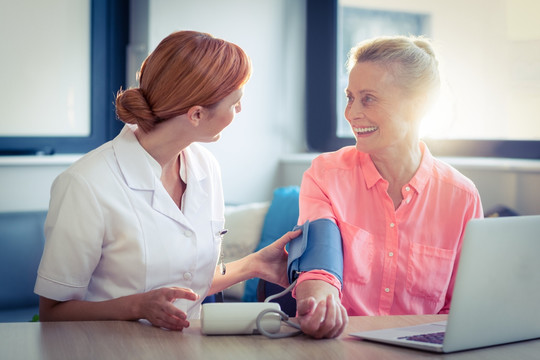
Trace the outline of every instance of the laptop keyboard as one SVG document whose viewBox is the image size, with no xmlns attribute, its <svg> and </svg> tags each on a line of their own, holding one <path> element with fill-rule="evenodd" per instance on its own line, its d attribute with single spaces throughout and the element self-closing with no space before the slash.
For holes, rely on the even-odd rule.
<svg viewBox="0 0 540 360">
<path fill-rule="evenodd" d="M 444 340 L 444 332 L 439 332 L 435 333 L 423 334 L 418 335 L 401 337 L 400 339 L 405 339 L 405 340 L 421 342 L 436 344 L 442 344 Z"/>
</svg>

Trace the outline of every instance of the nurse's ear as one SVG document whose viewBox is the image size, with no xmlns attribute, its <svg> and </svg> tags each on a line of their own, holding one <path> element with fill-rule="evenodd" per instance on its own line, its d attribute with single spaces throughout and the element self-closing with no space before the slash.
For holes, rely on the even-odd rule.
<svg viewBox="0 0 540 360">
<path fill-rule="evenodd" d="M 187 115 L 189 121 L 194 127 L 198 127 L 202 119 L 204 118 L 206 109 L 202 106 L 196 105 L 197 106 L 193 106 L 188 110 Z"/>
</svg>

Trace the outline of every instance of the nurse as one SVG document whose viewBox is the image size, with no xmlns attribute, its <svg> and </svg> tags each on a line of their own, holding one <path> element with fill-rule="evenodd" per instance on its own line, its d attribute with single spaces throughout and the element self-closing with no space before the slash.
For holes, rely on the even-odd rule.
<svg viewBox="0 0 540 360">
<path fill-rule="evenodd" d="M 204 33 L 184 31 L 174 33 L 165 38 L 142 64 L 139 75 L 139 87 L 118 92 L 116 100 L 117 115 L 126 125 L 115 139 L 88 153 L 59 176 L 52 185 L 50 205 L 45 227 L 46 243 L 34 290 L 40 297 L 40 321 L 96 320 L 146 320 L 155 326 L 173 330 L 181 330 L 189 325 L 189 319 L 198 318 L 202 301 L 207 295 L 216 293 L 240 281 L 256 276 L 287 287 L 285 245 L 300 232 L 290 232 L 260 251 L 225 266 L 224 274 L 218 263 L 224 219 L 224 204 L 219 165 L 209 151 L 197 143 L 218 141 L 221 132 L 241 109 L 242 88 L 251 75 L 250 59 L 238 46 Z"/>
</svg>

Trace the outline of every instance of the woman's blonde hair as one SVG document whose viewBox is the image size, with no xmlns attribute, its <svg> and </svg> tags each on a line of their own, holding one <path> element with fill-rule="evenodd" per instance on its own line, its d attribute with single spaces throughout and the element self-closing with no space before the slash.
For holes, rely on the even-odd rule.
<svg viewBox="0 0 540 360">
<path fill-rule="evenodd" d="M 399 86 L 410 94 L 423 94 L 429 97 L 437 95 L 440 87 L 440 78 L 438 66 L 438 61 L 431 43 L 427 38 L 411 36 L 384 36 L 371 39 L 361 42 L 349 52 L 349 57 L 347 62 L 347 66 L 350 71 L 356 63 L 367 62 L 371 62 L 379 64 L 391 70 L 397 81 L 397 85 Z"/>
<path fill-rule="evenodd" d="M 243 50 L 237 45 L 214 37 L 210 34 L 192 31 L 178 31 L 166 37 L 144 61 L 138 74 L 139 87 L 119 91 L 116 98 L 116 112 L 119 119 L 126 123 L 137 124 L 143 131 L 148 132 L 158 123 L 186 113 L 193 106 L 197 105 L 211 107 L 247 82 L 251 74 L 251 62 Z"/>
</svg>

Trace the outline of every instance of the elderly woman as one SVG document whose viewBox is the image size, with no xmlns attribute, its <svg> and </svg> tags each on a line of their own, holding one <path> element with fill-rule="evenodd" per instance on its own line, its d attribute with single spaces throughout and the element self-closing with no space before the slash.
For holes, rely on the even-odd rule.
<svg viewBox="0 0 540 360">
<path fill-rule="evenodd" d="M 333 220 L 340 230 L 343 247 L 343 284 L 324 270 L 301 273 L 295 290 L 299 320 L 303 331 L 315 337 L 335 337 L 343 331 L 348 315 L 447 314 L 450 304 L 465 226 L 470 219 L 484 216 L 479 194 L 471 181 L 450 166 L 432 156 L 428 148 L 419 138 L 420 122 L 438 93 L 440 82 L 436 57 L 428 39 L 398 36 L 377 38 L 363 42 L 351 50 L 348 62 L 349 82 L 345 92 L 348 100 L 345 115 L 355 135 L 356 145 L 318 156 L 304 175 L 301 186 L 299 223 L 324 218 Z"/>
<path fill-rule="evenodd" d="M 198 143 L 217 141 L 222 130 L 232 122 L 236 113 L 240 111 L 243 88 L 251 73 L 251 63 L 243 50 L 236 45 L 200 32 L 184 31 L 171 34 L 162 41 L 142 65 L 139 76 L 140 87 L 118 92 L 116 101 L 117 115 L 126 125 L 117 137 L 86 155 L 59 176 L 52 185 L 50 206 L 45 226 L 46 243 L 34 291 L 40 295 L 40 321 L 92 320 L 130 320 L 145 319 L 155 326 L 178 331 L 189 326 L 189 319 L 198 317 L 202 300 L 209 294 L 218 292 L 237 282 L 254 277 L 266 278 L 273 282 L 287 285 L 285 244 L 300 232 L 288 233 L 268 247 L 224 267 L 217 266 L 224 220 L 224 204 L 219 166 L 212 154 Z"/>
</svg>

